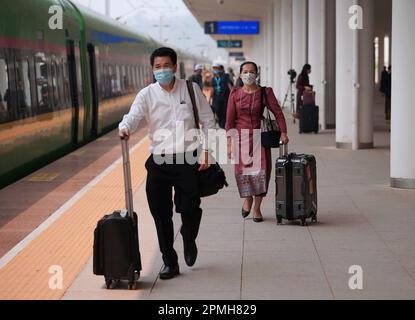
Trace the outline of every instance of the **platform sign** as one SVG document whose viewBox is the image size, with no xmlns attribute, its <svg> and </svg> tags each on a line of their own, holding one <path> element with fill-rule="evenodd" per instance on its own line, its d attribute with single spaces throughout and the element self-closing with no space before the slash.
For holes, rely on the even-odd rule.
<svg viewBox="0 0 415 320">
<path fill-rule="evenodd" d="M 236 57 L 234 58 L 244 57 L 244 53 L 242 52 L 230 52 L 229 55 L 229 57 Z"/>
<path fill-rule="evenodd" d="M 241 40 L 218 40 L 217 42 L 218 48 L 242 48 L 243 44 L 243 41 Z"/>
<path fill-rule="evenodd" d="M 205 23 L 205 34 L 212 34 L 233 35 L 258 35 L 260 32 L 260 25 L 259 21 L 210 21 Z"/>
</svg>

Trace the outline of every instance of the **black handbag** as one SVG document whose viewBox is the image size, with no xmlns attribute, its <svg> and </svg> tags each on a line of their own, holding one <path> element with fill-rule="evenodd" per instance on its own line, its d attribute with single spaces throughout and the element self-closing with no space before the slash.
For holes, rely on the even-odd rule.
<svg viewBox="0 0 415 320">
<path fill-rule="evenodd" d="M 199 181 L 200 197 L 202 198 L 211 196 L 216 194 L 222 189 L 229 186 L 227 182 L 225 173 L 218 163 L 210 166 L 207 170 L 199 172 Z M 199 130 L 200 126 L 199 116 L 198 111 L 196 107 L 196 102 L 194 90 L 192 81 L 187 81 L 187 86 L 192 103 L 193 110 L 195 121 L 195 128 Z"/>
<path fill-rule="evenodd" d="M 265 87 L 261 87 L 261 106 L 262 106 L 261 110 L 266 109 L 267 117 L 262 118 L 261 129 L 261 142 L 263 147 L 267 149 L 280 148 L 280 144 L 281 132 L 279 128 L 277 120 L 272 120 L 268 107 L 269 105 Z M 265 99 L 265 105 L 264 102 L 264 97 Z"/>
</svg>

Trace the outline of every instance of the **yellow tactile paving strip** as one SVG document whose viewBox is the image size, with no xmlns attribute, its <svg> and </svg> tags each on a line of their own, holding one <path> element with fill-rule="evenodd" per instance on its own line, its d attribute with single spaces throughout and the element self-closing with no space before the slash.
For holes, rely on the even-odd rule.
<svg viewBox="0 0 415 320">
<path fill-rule="evenodd" d="M 4 268 L 0 269 L 0 300 L 35 300 L 60 299 L 91 257 L 93 244 L 93 232 L 99 219 L 104 215 L 125 207 L 123 173 L 122 164 L 118 164 L 113 170 L 84 195 L 72 206 L 54 223 L 10 261 Z M 135 190 L 145 181 L 146 175 L 144 164 L 148 156 L 149 141 L 147 140 L 131 154 L 132 176 L 133 191 Z M 58 266 L 62 268 L 63 274 L 63 289 L 50 289 L 49 282 L 53 275 L 48 273 L 51 266 Z"/>
</svg>

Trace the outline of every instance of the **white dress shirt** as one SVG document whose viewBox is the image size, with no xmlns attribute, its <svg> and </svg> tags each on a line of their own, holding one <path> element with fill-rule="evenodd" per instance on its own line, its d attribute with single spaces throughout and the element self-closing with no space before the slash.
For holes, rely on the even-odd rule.
<svg viewBox="0 0 415 320">
<path fill-rule="evenodd" d="M 128 114 L 124 116 L 123 121 L 118 125 L 120 130 L 126 128 L 130 131 L 130 134 L 134 133 L 139 127 L 142 120 L 145 119 L 148 125 L 149 135 L 151 142 L 150 152 L 155 155 L 183 153 L 196 150 L 200 142 L 196 137 L 200 136 L 204 150 L 210 149 L 210 141 L 208 131 L 216 128 L 216 124 L 213 112 L 199 86 L 195 83 L 193 83 L 197 107 L 199 115 L 202 134 L 197 134 L 192 104 L 191 100 L 185 80 L 176 79 L 173 89 L 169 92 L 162 88 L 159 83 L 154 83 L 143 89 L 139 92 L 134 101 Z"/>
</svg>

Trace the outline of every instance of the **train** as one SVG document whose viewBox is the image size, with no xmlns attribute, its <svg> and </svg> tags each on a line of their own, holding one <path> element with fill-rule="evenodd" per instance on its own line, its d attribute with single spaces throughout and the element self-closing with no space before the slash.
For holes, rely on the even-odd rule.
<svg viewBox="0 0 415 320">
<path fill-rule="evenodd" d="M 0 10 L 0 189 L 24 177 L 63 156 L 115 129 L 124 114 L 128 112 L 137 92 L 154 81 L 149 59 L 151 52 L 162 45 L 156 41 L 120 23 L 69 0 L 2 0 L 2 10 Z M 179 78 L 183 78 L 192 73 L 195 63 L 205 62 L 203 58 L 178 51 Z M 54 23 L 55 13 L 60 13 L 61 25 Z"/>
</svg>

